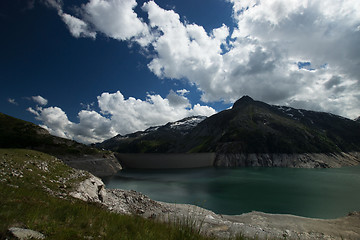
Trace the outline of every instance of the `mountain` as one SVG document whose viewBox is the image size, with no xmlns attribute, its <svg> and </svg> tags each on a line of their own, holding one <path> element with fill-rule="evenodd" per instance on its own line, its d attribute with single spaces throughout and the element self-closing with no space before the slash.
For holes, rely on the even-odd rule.
<svg viewBox="0 0 360 240">
<path fill-rule="evenodd" d="M 311 111 L 281 106 L 276 106 L 253 100 L 250 96 L 245 96 L 234 103 L 232 108 L 218 113 L 208 118 L 202 117 L 191 117 L 175 122 L 169 123 L 163 126 L 152 127 L 145 130 L 123 136 L 119 135 L 96 146 L 120 152 L 208 152 L 276 153 L 310 153 L 339 152 L 360 151 L 360 125 L 352 120 L 328 113 Z"/>
<path fill-rule="evenodd" d="M 360 116 L 356 118 L 353 120 L 360 123 Z"/>
<path fill-rule="evenodd" d="M 299 156 L 297 162 L 306 161 L 306 157 L 314 160 L 321 157 L 315 154 L 331 154 L 340 155 L 345 152 L 360 152 L 360 124 L 352 120 L 328 113 L 311 111 L 282 106 L 276 106 L 253 100 L 250 96 L 245 96 L 234 103 L 232 108 L 203 119 L 198 118 L 199 121 L 184 130 L 173 127 L 187 122 L 187 118 L 173 123 L 124 136 L 118 136 L 97 146 L 123 153 L 191 153 L 212 152 L 216 153 L 215 165 L 234 166 L 246 165 L 255 166 L 288 166 L 294 157 Z M 320 167 L 321 163 L 317 162 L 316 164 Z M 274 163 L 279 160 L 282 163 Z M 313 154 L 310 158 L 308 154 Z"/>
<path fill-rule="evenodd" d="M 259 153 L 310 153 L 341 152 L 360 151 L 360 125 L 352 120 L 328 113 L 303 110 L 289 107 L 270 105 L 259 101 L 255 101 L 249 97 L 246 96 L 236 101 L 231 110 L 226 110 L 212 116 L 199 124 L 187 137 L 190 139 L 197 139 L 197 142 L 192 142 L 186 149 L 189 151 L 201 151 Z"/>
<path fill-rule="evenodd" d="M 72 140 L 62 138 L 51 135 L 47 130 L 35 124 L 12 117 L 2 113 L 0 113 L 0 148 L 23 148 L 35 150 L 50 154 L 59 158 L 72 167 L 89 171 L 95 175 L 100 176 L 110 175 L 115 173 L 122 168 L 114 156 L 111 152 L 101 150 L 82 144 L 76 142 Z"/>
<path fill-rule="evenodd" d="M 130 134 L 124 136 L 118 135 L 101 143 L 96 144 L 96 147 L 124 153 L 149 153 L 178 152 L 182 152 L 181 146 L 185 136 L 186 136 L 202 121 L 207 118 L 203 116 L 191 116 L 175 122 L 170 122 L 165 125 L 161 126 L 151 127 L 144 131 L 140 131 Z"/>
</svg>

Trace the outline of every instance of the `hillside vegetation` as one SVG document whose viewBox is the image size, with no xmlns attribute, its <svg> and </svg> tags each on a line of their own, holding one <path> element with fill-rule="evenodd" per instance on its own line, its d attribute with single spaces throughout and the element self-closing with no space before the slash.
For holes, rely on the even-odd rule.
<svg viewBox="0 0 360 240">
<path fill-rule="evenodd" d="M 56 156 L 67 155 L 97 154 L 101 152 L 98 149 L 87 146 L 68 139 L 66 139 L 50 135 L 48 131 L 41 127 L 32 123 L 15 118 L 2 113 L 0 113 L 0 148 L 23 148 L 32 149 L 48 153 Z"/>
<path fill-rule="evenodd" d="M 105 176 L 112 175 L 121 169 L 121 166 L 112 152 L 105 151 L 70 140 L 50 135 L 48 131 L 41 127 L 29 122 L 25 121 L 0 113 L 0 148 L 23 148 L 35 150 L 50 154 L 59 158 L 68 165 L 75 168 L 85 170 L 90 172 L 97 176 Z"/>
</svg>

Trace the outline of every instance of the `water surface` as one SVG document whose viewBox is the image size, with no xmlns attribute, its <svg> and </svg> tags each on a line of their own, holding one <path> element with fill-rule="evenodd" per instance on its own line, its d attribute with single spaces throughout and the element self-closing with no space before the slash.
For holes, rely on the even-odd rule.
<svg viewBox="0 0 360 240">
<path fill-rule="evenodd" d="M 319 218 L 334 218 L 346 216 L 350 211 L 360 211 L 360 166 L 334 169 L 305 169 L 283 168 L 253 168 L 223 169 L 212 168 L 171 170 L 123 170 L 113 177 L 103 179 L 108 188 L 132 189 L 140 192 L 155 200 L 176 203 L 187 203 L 197 205 L 221 214 L 235 215 L 252 211 L 259 211 L 270 213 L 292 214 L 301 216 Z"/>
</svg>

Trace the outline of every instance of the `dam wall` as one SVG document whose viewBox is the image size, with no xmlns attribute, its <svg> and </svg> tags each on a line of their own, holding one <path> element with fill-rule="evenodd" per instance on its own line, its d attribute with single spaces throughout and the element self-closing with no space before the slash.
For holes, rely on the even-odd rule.
<svg viewBox="0 0 360 240">
<path fill-rule="evenodd" d="M 215 159 L 215 153 L 173 153 L 169 154 L 165 153 L 138 153 L 134 154 L 124 153 L 116 153 L 116 156 L 120 163 L 124 168 L 147 169 L 172 169 L 191 168 L 212 167 L 214 163 Z"/>
</svg>

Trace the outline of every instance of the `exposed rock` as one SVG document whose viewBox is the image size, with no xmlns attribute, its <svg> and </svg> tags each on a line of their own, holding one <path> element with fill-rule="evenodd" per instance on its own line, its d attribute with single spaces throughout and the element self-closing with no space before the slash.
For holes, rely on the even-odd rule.
<svg viewBox="0 0 360 240">
<path fill-rule="evenodd" d="M 94 176 L 91 176 L 91 177 L 80 183 L 76 191 L 70 193 L 70 196 L 83 200 L 83 201 L 96 202 L 100 203 L 103 202 L 106 196 L 106 192 L 104 183 L 98 178 Z"/>
<path fill-rule="evenodd" d="M 360 164 L 360 152 L 352 152 L 350 153 L 315 153 L 293 154 L 285 154 L 255 153 L 251 154 L 239 153 L 217 153 L 215 160 L 214 165 L 218 167 L 257 167 L 261 166 L 266 167 L 282 167 L 305 168 L 335 168 L 345 166 L 354 166 Z"/>
<path fill-rule="evenodd" d="M 77 156 L 75 157 L 70 155 L 68 156 L 63 156 L 59 157 L 64 161 L 64 163 L 71 167 L 88 171 L 96 176 L 100 177 L 113 175 L 123 168 L 122 167 L 117 159 L 114 154 L 110 154 L 95 155 L 91 155 Z"/>
<path fill-rule="evenodd" d="M 163 204 L 159 202 L 155 201 L 140 193 L 132 190 L 111 189 L 107 189 L 106 199 L 105 197 L 103 204 L 106 205 L 109 210 L 119 213 L 124 214 L 135 214 L 145 216 L 143 217 L 155 218 L 160 215 L 169 212 L 170 208 Z"/>
<path fill-rule="evenodd" d="M 33 230 L 21 228 L 13 227 L 8 230 L 9 236 L 10 237 L 21 240 L 34 239 L 45 239 L 45 236 L 41 233 Z"/>
</svg>

